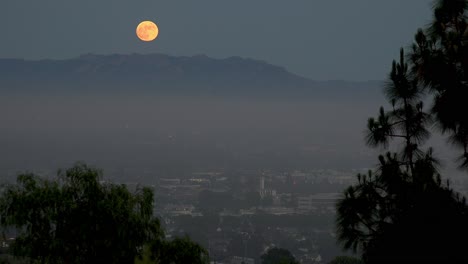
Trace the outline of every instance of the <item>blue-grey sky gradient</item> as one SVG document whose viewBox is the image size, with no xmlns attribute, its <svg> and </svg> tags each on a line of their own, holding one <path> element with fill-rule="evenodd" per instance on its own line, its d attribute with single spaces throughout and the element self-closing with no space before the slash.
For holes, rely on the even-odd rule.
<svg viewBox="0 0 468 264">
<path fill-rule="evenodd" d="M 47 58 L 60 59 L 73 57 L 87 53 L 109 54 L 114 53 L 163 53 L 171 55 L 189 55 L 204 54 L 217 58 L 236 56 L 255 58 L 285 67 L 291 72 L 317 80 L 380 80 L 386 78 L 392 60 L 398 56 L 399 48 L 410 44 L 417 28 L 425 26 L 431 19 L 431 0 L 274 0 L 170 0 L 43 0 L 39 1 L 21 0 L 4 0 L 0 9 L 0 58 L 42 59 Z M 160 35 L 156 41 L 148 43 L 140 42 L 135 35 L 135 28 L 141 20 L 154 20 L 160 28 Z"/>
</svg>

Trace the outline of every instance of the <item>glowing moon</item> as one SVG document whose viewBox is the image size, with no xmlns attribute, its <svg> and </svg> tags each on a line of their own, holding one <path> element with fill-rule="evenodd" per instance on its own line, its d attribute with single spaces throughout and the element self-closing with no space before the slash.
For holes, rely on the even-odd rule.
<svg viewBox="0 0 468 264">
<path fill-rule="evenodd" d="M 145 41 L 152 41 L 158 36 L 159 30 L 157 26 L 154 22 L 150 21 L 143 21 L 137 26 L 136 30 L 136 34 L 140 40 Z"/>
</svg>

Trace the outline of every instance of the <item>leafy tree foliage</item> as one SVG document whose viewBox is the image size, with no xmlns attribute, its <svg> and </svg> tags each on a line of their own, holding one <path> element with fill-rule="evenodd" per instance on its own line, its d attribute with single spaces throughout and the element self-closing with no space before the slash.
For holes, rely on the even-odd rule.
<svg viewBox="0 0 468 264">
<path fill-rule="evenodd" d="M 363 263 L 362 260 L 359 259 L 354 257 L 346 256 L 337 256 L 339 257 L 335 257 L 331 262 L 330 260 L 329 264 L 361 264 Z"/>
<path fill-rule="evenodd" d="M 78 164 L 72 168 L 59 172 L 57 180 L 49 180 L 40 178 L 32 174 L 23 174 L 18 176 L 17 184 L 4 186 L 0 194 L 0 223 L 2 227 L 15 227 L 19 233 L 13 245 L 13 253 L 18 256 L 25 256 L 40 263 L 133 263 L 135 256 L 140 254 L 144 244 L 153 241 L 161 241 L 163 233 L 158 220 L 153 215 L 153 192 L 148 188 L 138 188 L 133 194 L 123 185 L 109 184 L 101 181 L 102 172 L 82 164 Z"/>
<path fill-rule="evenodd" d="M 289 251 L 285 249 L 275 247 L 270 249 L 264 254 L 261 256 L 262 264 L 297 264 L 299 263 Z"/>
<path fill-rule="evenodd" d="M 450 188 L 449 182 L 443 183 L 438 170 L 438 161 L 434 158 L 432 148 L 422 150 L 423 145 L 430 135 L 428 127 L 435 124 L 441 127 L 443 132 L 451 133 L 452 142 L 460 144 L 464 150 L 463 159 L 467 158 L 467 132 L 468 125 L 466 100 L 468 93 L 464 64 L 468 63 L 466 50 L 462 46 L 466 44 L 464 37 L 466 32 L 465 11 L 468 6 L 467 1 L 455 0 L 441 0 L 436 2 L 434 23 L 425 34 L 421 29 L 416 35 L 416 42 L 409 57 L 409 66 L 402 49 L 399 62 L 394 61 L 388 82 L 385 88 L 385 94 L 392 106 L 390 112 L 380 108 L 378 117 L 368 119 L 366 142 L 369 146 L 389 149 L 390 145 L 402 146 L 397 153 L 389 152 L 379 156 L 378 169 L 365 175 L 358 175 L 358 182 L 344 191 L 344 198 L 337 203 L 337 224 L 338 238 L 346 248 L 361 252 L 366 263 L 432 262 L 449 263 L 468 262 L 468 257 L 464 252 L 465 243 L 461 243 L 468 234 L 468 209 L 464 200 Z M 425 110 L 422 100 L 425 93 L 434 94 L 434 105 L 429 113 Z M 466 159 L 461 166 L 466 166 Z"/>
<path fill-rule="evenodd" d="M 170 241 L 165 241 L 153 243 L 151 247 L 151 258 L 157 262 L 155 263 L 180 264 L 190 263 L 197 264 L 204 264 L 209 263 L 209 256 L 207 250 L 198 244 L 191 241 L 188 236 L 180 238 L 176 238 Z"/>
</svg>

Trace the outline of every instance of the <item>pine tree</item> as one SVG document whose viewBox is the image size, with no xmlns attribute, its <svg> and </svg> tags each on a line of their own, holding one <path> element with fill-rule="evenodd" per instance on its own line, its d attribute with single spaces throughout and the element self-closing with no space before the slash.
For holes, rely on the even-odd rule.
<svg viewBox="0 0 468 264">
<path fill-rule="evenodd" d="M 389 150 L 391 146 L 402 146 L 397 152 L 389 152 L 379 156 L 379 167 L 374 171 L 370 171 L 365 175 L 359 174 L 357 184 L 349 187 L 344 193 L 344 197 L 337 203 L 337 225 L 338 237 L 346 249 L 350 249 L 361 252 L 365 263 L 434 262 L 443 263 L 468 262 L 468 258 L 464 253 L 464 244 L 459 242 L 468 235 L 468 210 L 464 200 L 452 191 L 448 182 L 444 184 L 438 171 L 438 162 L 434 157 L 432 148 L 423 151 L 423 145 L 430 135 L 428 128 L 433 122 L 430 114 L 426 112 L 422 100 L 426 90 L 420 83 L 419 78 L 412 73 L 406 61 L 404 52 L 401 50 L 399 62 L 393 62 L 389 80 L 385 88 L 385 94 L 392 108 L 389 112 L 382 107 L 377 118 L 368 119 L 366 142 L 370 147 L 382 147 Z"/>
</svg>

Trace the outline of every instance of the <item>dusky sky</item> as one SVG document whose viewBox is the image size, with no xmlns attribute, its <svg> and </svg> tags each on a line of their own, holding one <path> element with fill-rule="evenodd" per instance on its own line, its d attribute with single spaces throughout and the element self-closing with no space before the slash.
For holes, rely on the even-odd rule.
<svg viewBox="0 0 468 264">
<path fill-rule="evenodd" d="M 316 80 L 381 80 L 386 78 L 392 60 L 398 56 L 399 48 L 410 44 L 417 29 L 426 25 L 432 17 L 431 10 L 432 0 L 285 0 L 174 0 L 170 1 L 152 0 L 43 0 L 39 1 L 19 0 L 4 0 L 0 9 L 0 58 L 49 59 L 71 58 L 88 53 L 106 54 L 119 53 L 162 53 L 172 55 L 191 55 L 203 54 L 217 58 L 240 56 L 263 60 L 286 68 L 291 72 Z M 143 20 L 152 20 L 158 24 L 161 33 L 154 42 L 146 43 L 139 41 L 135 34 L 136 25 Z"/>
</svg>

